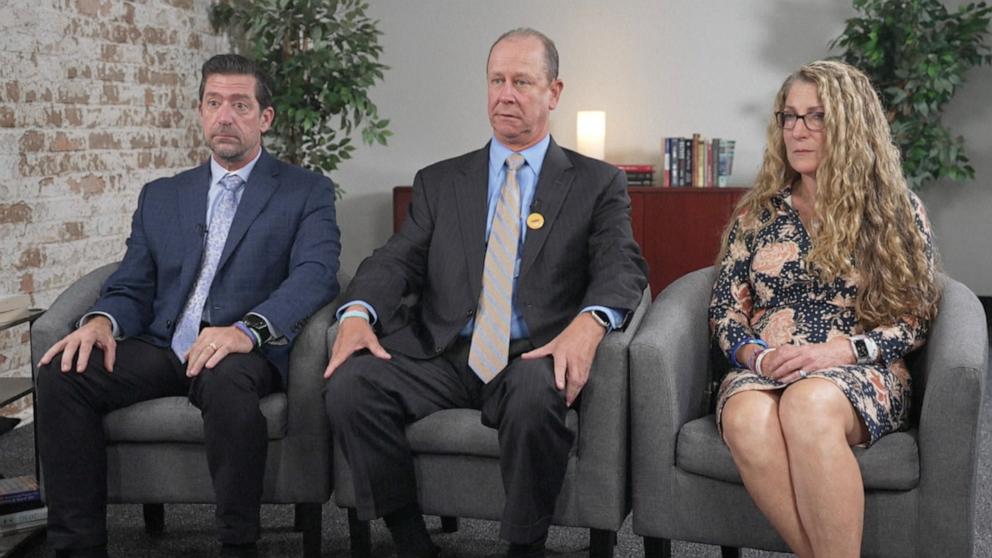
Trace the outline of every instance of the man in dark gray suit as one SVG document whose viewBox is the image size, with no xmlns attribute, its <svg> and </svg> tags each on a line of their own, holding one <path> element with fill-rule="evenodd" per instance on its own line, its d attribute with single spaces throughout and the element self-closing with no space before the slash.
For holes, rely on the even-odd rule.
<svg viewBox="0 0 992 558">
<path fill-rule="evenodd" d="M 38 441 L 48 504 L 48 540 L 58 556 L 106 557 L 106 457 L 102 419 L 110 411 L 156 397 L 186 395 L 202 411 L 207 460 L 216 495 L 218 534 L 224 555 L 254 556 L 267 446 L 266 421 L 259 408 L 259 399 L 286 386 L 291 345 L 308 317 L 338 294 L 336 276 L 340 246 L 335 217 L 333 185 L 329 179 L 275 159 L 262 148 L 261 137 L 275 118 L 268 81 L 254 63 L 238 55 L 217 55 L 202 65 L 199 113 L 204 135 L 212 153 L 211 160 L 196 168 L 146 184 L 139 197 L 125 256 L 76 330 L 49 349 L 40 361 L 37 383 Z"/>
<path fill-rule="evenodd" d="M 565 415 L 585 384 L 597 346 L 607 331 L 624 328 L 646 285 L 646 267 L 631 233 L 630 208 L 625 177 L 617 168 L 561 148 L 549 136 L 549 118 L 561 95 L 557 51 L 551 39 L 532 29 L 516 29 L 501 36 L 490 49 L 487 70 L 492 141 L 483 149 L 424 168 L 415 178 L 409 214 L 400 231 L 360 265 L 339 312 L 340 327 L 326 372 L 325 402 L 334 435 L 352 466 L 359 519 L 385 517 L 401 557 L 437 556 L 418 508 L 412 456 L 404 434 L 404 425 L 442 409 L 464 407 L 481 409 L 483 423 L 499 430 L 501 466 L 506 496 L 501 535 L 510 542 L 508 556 L 543 556 L 545 540 L 574 439 L 565 424 Z M 412 307 L 405 303 L 404 296 L 412 294 L 419 300 Z"/>
</svg>

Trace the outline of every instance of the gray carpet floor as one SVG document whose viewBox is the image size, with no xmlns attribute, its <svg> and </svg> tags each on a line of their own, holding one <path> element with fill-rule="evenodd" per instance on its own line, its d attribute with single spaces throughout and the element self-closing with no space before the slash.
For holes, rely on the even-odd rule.
<svg viewBox="0 0 992 558">
<path fill-rule="evenodd" d="M 161 536 L 151 537 L 144 532 L 140 505 L 111 505 L 107 514 L 111 556 L 132 558 L 209 557 L 219 555 L 219 548 L 214 538 L 212 506 L 198 505 L 166 505 L 166 532 Z M 991 390 L 987 390 L 982 421 L 977 503 L 975 523 L 976 558 L 992 558 L 992 405 L 989 400 Z M 439 519 L 430 516 L 428 523 L 436 542 L 451 556 L 470 558 L 494 558 L 502 556 L 504 548 L 498 537 L 498 524 L 490 521 L 461 520 L 459 531 L 449 534 L 441 533 Z M 267 557 L 302 556 L 302 536 L 292 531 L 293 515 L 291 506 L 263 506 L 262 519 L 264 532 L 259 554 Z M 33 425 L 27 425 L 3 436 L 0 440 L 0 470 L 8 475 L 33 473 Z M 329 503 L 323 507 L 323 556 L 329 558 L 349 556 L 346 512 Z M 565 558 L 579 557 L 588 555 L 588 536 L 585 530 L 555 527 L 549 535 L 549 555 Z M 617 557 L 643 557 L 642 539 L 631 532 L 631 524 L 629 516 L 618 536 Z M 720 557 L 719 547 L 675 541 L 672 554 L 678 558 Z M 381 521 L 375 521 L 372 526 L 373 558 L 382 558 L 395 555 L 389 535 Z M 41 536 L 17 552 L 23 558 L 37 558 L 53 554 Z M 743 556 L 750 558 L 782 557 L 787 555 L 745 549 Z"/>
</svg>

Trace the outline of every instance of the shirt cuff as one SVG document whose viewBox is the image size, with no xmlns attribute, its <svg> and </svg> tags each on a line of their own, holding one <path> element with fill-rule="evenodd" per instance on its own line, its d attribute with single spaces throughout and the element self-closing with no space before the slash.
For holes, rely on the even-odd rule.
<svg viewBox="0 0 992 558">
<path fill-rule="evenodd" d="M 81 327 L 93 318 L 97 316 L 102 316 L 107 318 L 112 323 L 112 334 L 115 340 L 119 340 L 122 338 L 119 326 L 114 317 L 107 313 L 98 311 L 96 312 L 91 312 L 84 315 L 79 319 L 76 325 L 77 328 Z"/>
<path fill-rule="evenodd" d="M 620 328 L 623 323 L 624 313 L 620 310 L 608 307 L 595 305 L 584 307 L 579 314 L 586 312 L 594 311 L 595 310 L 603 312 L 607 315 L 610 326 L 606 332 L 608 333 Z"/>
<path fill-rule="evenodd" d="M 368 311 L 370 319 L 370 324 L 374 325 L 377 321 L 377 314 L 371 305 L 364 301 L 360 300 L 353 300 L 341 305 L 336 313 L 336 319 L 340 321 L 342 314 L 350 307 L 354 305 L 359 305 L 363 307 Z"/>
<path fill-rule="evenodd" d="M 269 341 L 265 344 L 270 345 L 284 345 L 288 343 L 281 333 L 268 318 L 256 312 L 250 312 L 245 315 L 251 315 L 256 316 L 265 322 L 270 334 Z"/>
</svg>

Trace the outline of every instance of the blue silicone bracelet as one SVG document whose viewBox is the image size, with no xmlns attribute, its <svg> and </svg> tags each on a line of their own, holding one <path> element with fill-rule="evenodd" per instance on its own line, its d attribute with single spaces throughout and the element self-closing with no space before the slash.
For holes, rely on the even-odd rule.
<svg viewBox="0 0 992 558">
<path fill-rule="evenodd" d="M 768 344 L 762 340 L 757 338 L 750 338 L 742 341 L 735 345 L 731 350 L 729 357 L 729 359 L 736 368 L 746 368 L 745 364 L 738 361 L 736 357 L 737 351 L 743 346 L 749 344 L 755 344 L 766 349 L 768 348 Z"/>
<path fill-rule="evenodd" d="M 366 321 L 366 322 L 370 322 L 370 318 L 368 314 L 364 312 L 356 310 L 351 310 L 343 313 L 340 318 L 340 322 L 344 320 L 351 317 L 360 318 Z"/>
<path fill-rule="evenodd" d="M 234 326 L 251 339 L 255 348 L 257 348 L 261 345 L 259 336 L 250 328 L 242 321 L 234 322 Z"/>
</svg>

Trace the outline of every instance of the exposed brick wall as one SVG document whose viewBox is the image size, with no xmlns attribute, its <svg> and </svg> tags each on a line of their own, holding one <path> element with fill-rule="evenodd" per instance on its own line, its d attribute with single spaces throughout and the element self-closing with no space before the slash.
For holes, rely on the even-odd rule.
<svg viewBox="0 0 992 558">
<path fill-rule="evenodd" d="M 121 257 L 139 189 L 146 181 L 191 167 L 206 158 L 195 109 L 199 67 L 209 55 L 224 51 L 227 43 L 213 34 L 208 19 L 209 0 L 4 0 L 0 5 L 0 271 L 0 293 L 31 292 L 35 306 L 46 306 L 73 281 L 98 266 Z M 0 376 L 30 375 L 26 326 L 0 333 Z"/>
</svg>

